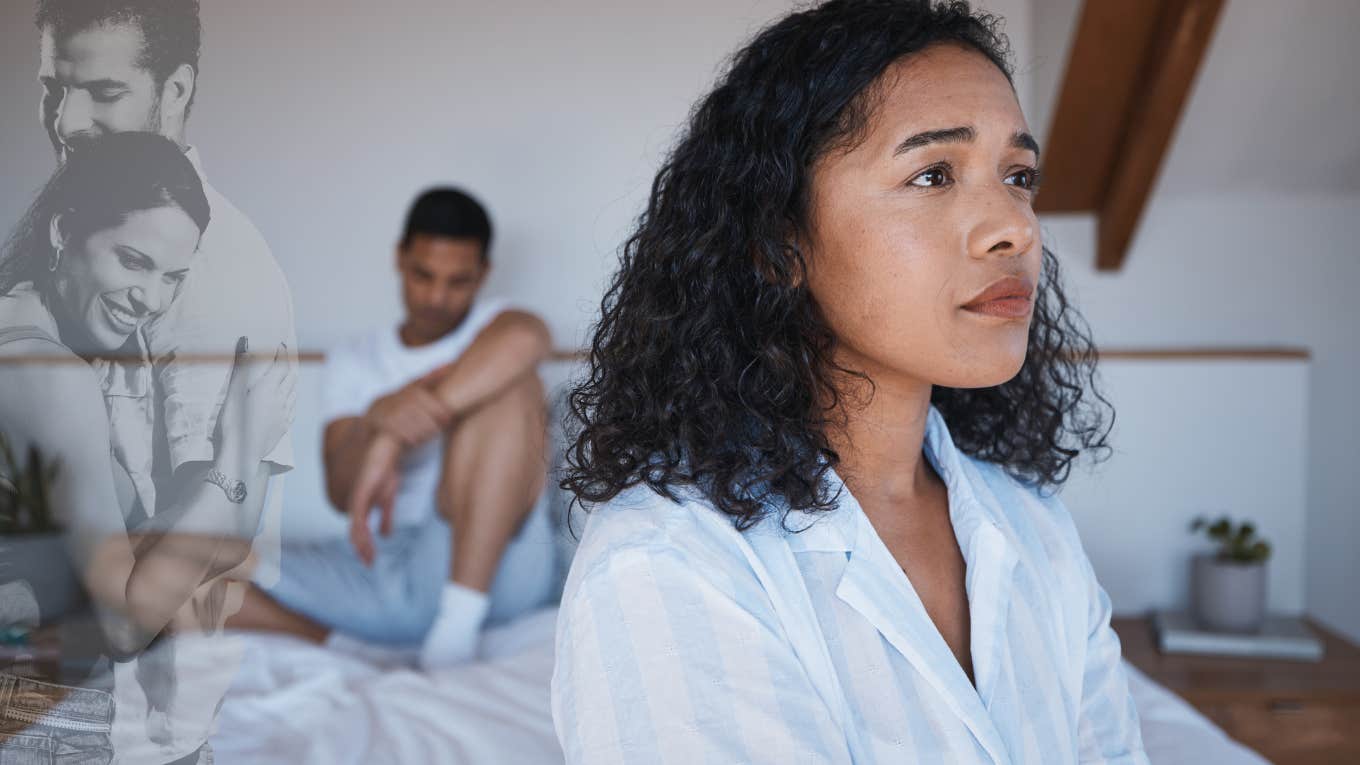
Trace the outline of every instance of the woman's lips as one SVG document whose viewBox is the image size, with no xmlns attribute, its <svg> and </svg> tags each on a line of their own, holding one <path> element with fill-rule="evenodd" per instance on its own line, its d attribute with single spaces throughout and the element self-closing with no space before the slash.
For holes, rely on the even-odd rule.
<svg viewBox="0 0 1360 765">
<path fill-rule="evenodd" d="M 997 317 L 1015 319 L 1027 317 L 1030 313 L 1033 305 L 1034 283 L 1027 278 L 1011 276 L 1000 279 L 990 285 L 962 307 L 968 311 Z"/>
<path fill-rule="evenodd" d="M 104 305 L 106 315 L 113 329 L 121 334 L 129 334 L 137 329 L 137 323 L 135 315 L 118 305 L 105 296 L 101 301 Z"/>
<path fill-rule="evenodd" d="M 1029 298 L 1020 297 L 1000 298 L 980 303 L 970 304 L 963 309 L 973 312 L 1004 318 L 1024 318 L 1030 314 L 1032 307 L 1032 302 Z"/>
</svg>

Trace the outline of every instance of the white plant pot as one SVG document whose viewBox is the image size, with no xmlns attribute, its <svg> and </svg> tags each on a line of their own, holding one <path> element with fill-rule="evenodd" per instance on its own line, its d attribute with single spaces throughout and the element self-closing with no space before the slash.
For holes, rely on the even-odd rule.
<svg viewBox="0 0 1360 765">
<path fill-rule="evenodd" d="M 1213 631 L 1235 633 L 1251 633 L 1259 630 L 1265 617 L 1267 571 L 1265 562 L 1245 563 L 1221 559 L 1212 554 L 1201 554 L 1193 558 L 1191 605 L 1192 613 L 1202 628 Z"/>
</svg>

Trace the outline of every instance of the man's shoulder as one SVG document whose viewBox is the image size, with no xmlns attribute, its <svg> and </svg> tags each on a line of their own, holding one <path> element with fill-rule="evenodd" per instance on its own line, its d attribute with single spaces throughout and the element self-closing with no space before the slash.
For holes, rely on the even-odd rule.
<svg viewBox="0 0 1360 765">
<path fill-rule="evenodd" d="M 354 364 L 370 367 L 393 332 L 392 327 L 382 327 L 352 334 L 328 347 L 326 351 L 326 359 L 327 363 Z"/>
<path fill-rule="evenodd" d="M 204 190 L 210 209 L 210 219 L 205 238 L 211 236 L 219 239 L 228 240 L 234 243 L 249 244 L 268 249 L 268 245 L 260 231 L 248 217 L 233 203 L 210 184 L 205 181 Z"/>
<path fill-rule="evenodd" d="M 263 235 L 250 218 L 206 181 L 203 187 L 210 206 L 210 220 L 200 242 L 200 255 L 210 259 L 213 265 L 219 264 L 238 273 L 249 272 L 252 279 L 261 279 L 258 283 L 261 287 L 271 283 L 284 284 L 283 273 Z"/>
</svg>

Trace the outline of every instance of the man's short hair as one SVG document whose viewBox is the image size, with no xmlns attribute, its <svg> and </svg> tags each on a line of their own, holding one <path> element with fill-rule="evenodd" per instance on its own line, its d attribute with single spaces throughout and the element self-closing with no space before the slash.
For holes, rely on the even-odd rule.
<svg viewBox="0 0 1360 765">
<path fill-rule="evenodd" d="M 475 198 L 456 188 L 443 187 L 430 189 L 422 193 L 414 202 L 408 214 L 400 245 L 405 250 L 413 237 L 419 235 L 457 239 L 475 239 L 482 244 L 482 261 L 488 261 L 492 234 L 492 225 L 484 208 Z"/>
<path fill-rule="evenodd" d="M 201 29 L 198 0 L 38 0 L 35 21 L 40 30 L 52 29 L 54 37 L 62 38 L 97 26 L 127 24 L 135 25 L 142 33 L 144 45 L 138 64 L 151 73 L 159 87 L 180 65 L 187 64 L 198 72 L 201 41 Z"/>
</svg>

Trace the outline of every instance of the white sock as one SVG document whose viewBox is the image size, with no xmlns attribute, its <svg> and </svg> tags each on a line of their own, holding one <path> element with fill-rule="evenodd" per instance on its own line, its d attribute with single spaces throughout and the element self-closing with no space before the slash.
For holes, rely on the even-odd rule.
<svg viewBox="0 0 1360 765">
<path fill-rule="evenodd" d="M 333 630 L 322 644 L 325 648 L 354 657 L 383 668 L 399 666 L 410 668 L 416 666 L 419 656 L 419 646 L 386 645 L 368 642 Z"/>
<path fill-rule="evenodd" d="M 489 595 L 452 582 L 444 584 L 438 612 L 420 650 L 420 666 L 427 670 L 444 668 L 467 661 L 475 657 L 480 639 L 481 628 L 489 608 Z"/>
</svg>

